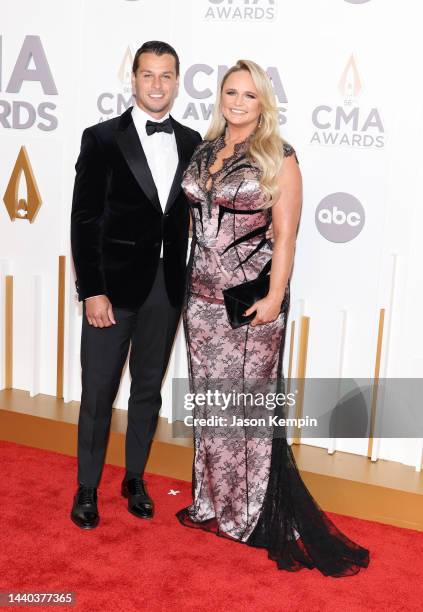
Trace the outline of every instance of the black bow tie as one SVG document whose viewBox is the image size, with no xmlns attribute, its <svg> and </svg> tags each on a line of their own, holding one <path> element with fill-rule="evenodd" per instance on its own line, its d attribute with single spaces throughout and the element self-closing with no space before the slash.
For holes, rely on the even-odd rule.
<svg viewBox="0 0 423 612">
<path fill-rule="evenodd" d="M 146 132 L 148 136 L 152 135 L 156 132 L 165 132 L 170 134 L 173 133 L 173 128 L 171 123 L 170 118 L 168 118 L 162 122 L 154 122 L 147 119 L 146 126 Z"/>
</svg>

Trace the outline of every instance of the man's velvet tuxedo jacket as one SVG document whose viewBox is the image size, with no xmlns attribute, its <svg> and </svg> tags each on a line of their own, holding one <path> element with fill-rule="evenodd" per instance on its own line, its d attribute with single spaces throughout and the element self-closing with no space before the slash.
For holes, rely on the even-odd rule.
<svg viewBox="0 0 423 612">
<path fill-rule="evenodd" d="M 180 306 L 184 297 L 189 220 L 188 204 L 181 187 L 182 174 L 202 136 L 171 118 L 178 150 L 179 162 L 167 203 L 163 213 L 154 182 L 132 118 L 131 107 L 120 116 L 85 129 L 82 136 L 81 149 L 76 165 L 71 222 L 71 243 L 76 275 L 76 285 L 80 302 L 88 297 L 102 294 L 107 295 L 114 307 L 138 308 L 148 296 L 156 274 L 163 239 L 164 274 L 167 292 L 172 306 Z"/>
</svg>

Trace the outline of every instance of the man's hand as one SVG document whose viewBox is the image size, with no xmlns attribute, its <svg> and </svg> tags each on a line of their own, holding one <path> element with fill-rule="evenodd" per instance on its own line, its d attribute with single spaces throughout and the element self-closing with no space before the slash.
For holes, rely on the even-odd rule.
<svg viewBox="0 0 423 612">
<path fill-rule="evenodd" d="M 100 295 L 85 300 L 86 314 L 87 319 L 90 325 L 101 328 L 105 327 L 109 327 L 113 324 L 116 324 L 111 303 L 106 295 Z"/>
</svg>

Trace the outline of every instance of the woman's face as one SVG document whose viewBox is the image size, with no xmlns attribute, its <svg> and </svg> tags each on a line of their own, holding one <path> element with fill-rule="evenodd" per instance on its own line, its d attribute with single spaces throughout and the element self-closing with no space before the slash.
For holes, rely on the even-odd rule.
<svg viewBox="0 0 423 612">
<path fill-rule="evenodd" d="M 262 106 L 258 98 L 258 94 L 252 78 L 249 72 L 245 70 L 240 70 L 229 75 L 224 84 L 221 96 L 221 111 L 228 124 L 238 127 L 251 127 L 251 131 L 256 127 L 262 110 Z"/>
</svg>

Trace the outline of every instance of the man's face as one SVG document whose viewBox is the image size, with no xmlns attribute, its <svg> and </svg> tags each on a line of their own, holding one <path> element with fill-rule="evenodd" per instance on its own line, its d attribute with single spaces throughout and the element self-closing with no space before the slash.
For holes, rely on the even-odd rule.
<svg viewBox="0 0 423 612">
<path fill-rule="evenodd" d="M 169 54 L 158 55 L 148 52 L 140 55 L 138 62 L 138 66 L 136 74 L 132 74 L 132 84 L 138 106 L 149 114 L 158 119 L 164 116 L 170 109 L 176 96 L 179 80 L 176 74 L 176 65 L 175 58 Z"/>
</svg>

